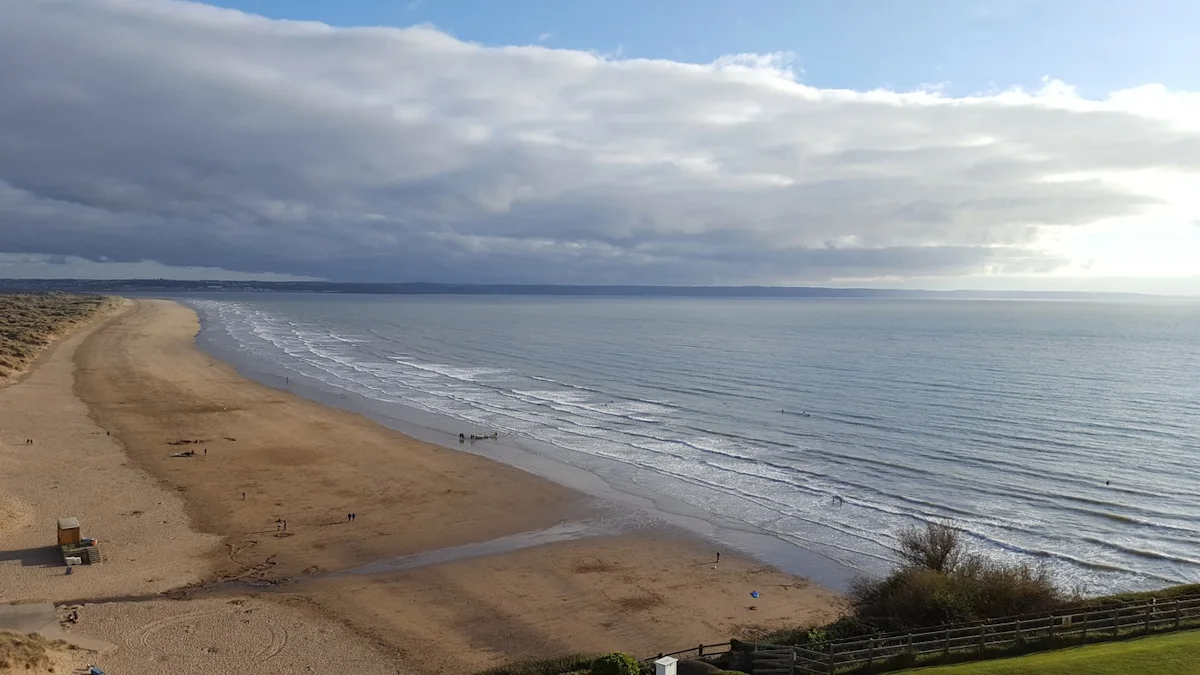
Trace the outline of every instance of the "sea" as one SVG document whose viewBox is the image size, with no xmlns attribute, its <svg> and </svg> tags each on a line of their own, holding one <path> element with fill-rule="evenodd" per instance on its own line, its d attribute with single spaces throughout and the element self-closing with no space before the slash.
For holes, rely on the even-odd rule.
<svg viewBox="0 0 1200 675">
<path fill-rule="evenodd" d="M 200 346 L 252 378 L 364 414 L 412 435 L 514 464 L 638 512 L 649 513 L 829 586 L 844 588 L 855 576 L 881 574 L 894 564 L 895 535 L 906 526 L 938 521 L 962 529 L 971 548 L 1001 559 L 1047 566 L 1063 586 L 1087 593 L 1105 593 L 1200 581 L 1200 304 L 1192 302 L 1109 302 L 1002 300 L 751 299 L 373 295 L 248 293 L 182 296 L 201 316 Z M 498 440 L 458 443 L 459 434 L 498 434 Z"/>
</svg>

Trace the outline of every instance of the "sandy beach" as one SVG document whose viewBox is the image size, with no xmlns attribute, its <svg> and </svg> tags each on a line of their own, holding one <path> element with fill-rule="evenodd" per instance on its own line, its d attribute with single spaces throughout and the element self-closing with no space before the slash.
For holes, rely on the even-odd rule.
<svg viewBox="0 0 1200 675">
<path fill-rule="evenodd" d="M 84 601 L 74 630 L 117 644 L 117 651 L 95 657 L 127 673 L 209 672 L 220 663 L 220 672 L 329 672 L 330 643 L 362 673 L 471 671 L 513 659 L 620 649 L 642 656 L 730 638 L 748 626 L 795 625 L 833 617 L 839 596 L 726 551 L 717 565 L 712 546 L 669 529 L 596 534 L 536 545 L 498 546 L 494 543 L 608 518 L 602 505 L 546 480 L 478 456 L 416 441 L 355 414 L 330 408 L 250 381 L 195 347 L 198 320 L 192 311 L 173 302 L 140 300 L 65 339 L 19 384 L 0 390 L 0 511 L 6 513 L 0 584 L 3 601 Z M 74 514 L 103 547 L 105 563 L 68 576 L 50 559 L 54 517 Z M 272 584 L 262 588 L 214 583 L 228 580 Z M 345 573 L 366 566 L 383 570 L 370 574 Z M 280 647 L 277 625 L 291 637 Z"/>
</svg>

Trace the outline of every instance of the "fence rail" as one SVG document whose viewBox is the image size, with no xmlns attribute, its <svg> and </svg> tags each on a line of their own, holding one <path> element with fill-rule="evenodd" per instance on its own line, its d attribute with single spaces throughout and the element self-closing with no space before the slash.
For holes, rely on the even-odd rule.
<svg viewBox="0 0 1200 675">
<path fill-rule="evenodd" d="M 861 671 L 877 671 L 943 661 L 982 658 L 1002 652 L 1048 645 L 1111 640 L 1131 636 L 1200 626 L 1200 595 L 1173 599 L 1065 610 L 1046 615 L 1015 617 L 969 625 L 945 626 L 906 633 L 879 634 L 875 636 L 795 646 L 747 644 L 756 675 L 798 674 L 823 675 Z"/>
<path fill-rule="evenodd" d="M 1066 609 L 1046 614 L 1015 616 L 975 624 L 938 626 L 910 632 L 901 632 L 793 646 L 746 643 L 725 643 L 705 645 L 645 659 L 649 661 L 666 656 L 683 658 L 714 656 L 732 651 L 746 652 L 754 675 L 829 675 L 859 672 L 877 672 L 954 660 L 972 660 L 1022 650 L 1035 651 L 1040 647 L 1112 640 L 1138 635 L 1200 627 L 1200 594 L 1179 598 Z"/>
<path fill-rule="evenodd" d="M 685 657 L 689 657 L 693 656 L 697 658 L 717 656 L 717 655 L 729 653 L 732 648 L 732 642 L 726 642 L 707 645 L 701 644 L 696 647 L 665 654 L 661 653 L 656 656 L 650 657 L 642 660 L 647 662 L 668 656 L 678 658 L 683 661 Z"/>
</svg>

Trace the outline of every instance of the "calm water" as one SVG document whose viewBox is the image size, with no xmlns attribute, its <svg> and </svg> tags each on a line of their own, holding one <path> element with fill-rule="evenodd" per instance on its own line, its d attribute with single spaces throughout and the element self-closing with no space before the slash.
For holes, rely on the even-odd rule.
<svg viewBox="0 0 1200 675">
<path fill-rule="evenodd" d="M 976 545 L 998 555 L 1048 562 L 1065 582 L 1098 591 L 1200 581 L 1200 305 L 957 301 L 613 299 L 489 297 L 240 295 L 190 300 L 206 320 L 201 344 L 254 373 L 291 377 L 292 383 L 392 411 L 398 419 L 415 410 L 453 433 L 494 431 L 532 453 L 589 471 L 620 491 L 653 499 L 661 508 L 675 508 L 826 556 L 855 571 L 884 570 L 895 531 L 908 523 L 949 518 L 970 532 Z"/>
</svg>

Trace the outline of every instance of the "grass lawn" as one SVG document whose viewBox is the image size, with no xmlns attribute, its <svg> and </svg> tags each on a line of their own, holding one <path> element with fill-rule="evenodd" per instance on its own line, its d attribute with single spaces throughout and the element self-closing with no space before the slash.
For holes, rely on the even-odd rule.
<svg viewBox="0 0 1200 675">
<path fill-rule="evenodd" d="M 1032 654 L 1026 656 L 903 671 L 915 675 L 1200 675 L 1200 631 L 1187 631 L 1173 634 L 1091 645 Z"/>
</svg>

